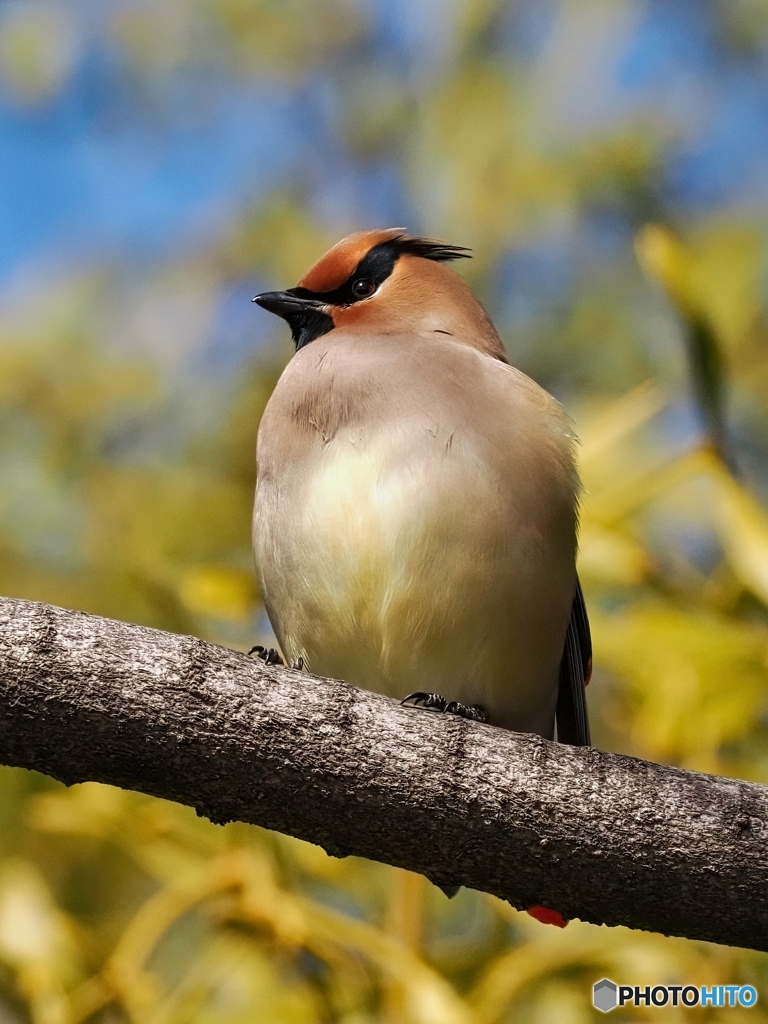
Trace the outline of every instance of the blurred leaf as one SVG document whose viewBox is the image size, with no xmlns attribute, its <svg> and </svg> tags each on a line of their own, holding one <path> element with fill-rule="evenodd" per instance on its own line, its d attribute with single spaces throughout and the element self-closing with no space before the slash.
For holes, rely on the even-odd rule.
<svg viewBox="0 0 768 1024">
<path fill-rule="evenodd" d="M 722 542 L 733 569 L 745 586 L 768 607 L 768 513 L 747 490 L 722 467 L 713 460 L 712 469 L 712 478 L 715 484 L 715 502 L 716 518 Z"/>
<path fill-rule="evenodd" d="M 700 231 L 692 243 L 686 244 L 667 227 L 657 224 L 646 225 L 637 235 L 635 246 L 640 264 L 650 276 L 660 282 L 683 317 L 690 322 L 706 321 L 717 337 L 734 347 L 753 325 L 759 311 L 760 240 L 754 229 L 726 221 L 709 225 L 706 230 Z"/>
<path fill-rule="evenodd" d="M 225 38 L 233 48 L 236 60 L 244 72 L 253 73 L 254 68 L 291 71 L 305 73 L 307 68 L 323 57 L 347 44 L 361 32 L 365 24 L 359 5 L 347 0 L 267 0 L 205 0 L 205 6 L 212 19 L 221 22 Z"/>
<path fill-rule="evenodd" d="M 649 274 L 657 279 L 668 293 L 685 323 L 685 337 L 693 394 L 703 421 L 704 428 L 714 449 L 728 464 L 732 463 L 724 422 L 725 384 L 723 361 L 715 324 L 710 311 L 709 292 L 697 279 L 696 256 L 667 228 L 660 225 L 648 225 L 636 237 L 636 250 L 639 260 Z"/>
<path fill-rule="evenodd" d="M 590 416 L 579 428 L 579 463 L 582 473 L 599 470 L 601 462 L 626 439 L 663 409 L 667 400 L 661 390 L 652 381 L 647 381 Z"/>
<path fill-rule="evenodd" d="M 28 999 L 34 1024 L 67 1024 L 67 1010 L 64 986 L 78 975 L 80 965 L 78 951 L 66 919 L 56 905 L 43 879 L 33 866 L 22 860 L 6 860 L 0 868 L 0 958 L 15 971 L 18 985 Z"/>
<path fill-rule="evenodd" d="M 253 613 L 257 595 L 253 570 L 239 569 L 235 567 L 208 564 L 193 567 L 184 573 L 179 584 L 179 591 L 182 602 L 193 614 L 225 618 L 240 621 L 246 620 Z"/>
<path fill-rule="evenodd" d="M 615 531 L 605 530 L 584 522 L 580 531 L 579 542 L 579 572 L 583 579 L 593 579 L 600 582 L 628 586 L 637 585 L 647 578 L 650 570 L 650 560 L 647 552 L 641 543 Z"/>
<path fill-rule="evenodd" d="M 651 760 L 718 772 L 724 745 L 744 740 L 765 711 L 768 697 L 768 633 L 763 629 L 700 610 L 677 610 L 658 602 L 646 602 L 613 616 L 592 614 L 596 663 L 612 669 L 624 680 L 623 688 L 615 690 L 609 713 L 615 729 L 625 732 L 632 752 Z"/>
<path fill-rule="evenodd" d="M 6 5 L 0 13 L 0 78 L 22 99 L 28 102 L 40 102 L 60 87 L 73 65 L 78 47 L 77 31 L 73 20 L 51 3 Z"/>
<path fill-rule="evenodd" d="M 680 312 L 687 316 L 694 314 L 697 307 L 697 299 L 692 280 L 692 258 L 682 241 L 667 227 L 657 224 L 650 224 L 643 228 L 636 237 L 635 246 L 639 262 L 645 271 L 663 286 Z"/>
</svg>

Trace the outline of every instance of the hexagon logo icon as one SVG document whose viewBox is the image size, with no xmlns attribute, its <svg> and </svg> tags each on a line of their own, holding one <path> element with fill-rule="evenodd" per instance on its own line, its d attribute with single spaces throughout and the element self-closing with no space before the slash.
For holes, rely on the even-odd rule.
<svg viewBox="0 0 768 1024">
<path fill-rule="evenodd" d="M 593 1003 L 594 1007 L 602 1012 L 608 1012 L 614 1009 L 617 1005 L 617 985 L 608 979 L 604 978 L 593 985 Z"/>
</svg>

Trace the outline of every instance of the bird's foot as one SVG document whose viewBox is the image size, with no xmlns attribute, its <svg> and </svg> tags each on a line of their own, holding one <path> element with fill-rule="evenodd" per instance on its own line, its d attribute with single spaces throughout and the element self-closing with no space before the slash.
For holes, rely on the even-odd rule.
<svg viewBox="0 0 768 1024">
<path fill-rule="evenodd" d="M 415 692 L 408 695 L 400 701 L 402 706 L 408 706 L 429 711 L 444 712 L 447 704 L 446 698 L 438 694 L 423 692 Z"/>
<path fill-rule="evenodd" d="M 266 648 L 261 645 L 256 645 L 249 650 L 248 655 L 250 656 L 254 654 L 268 665 L 277 664 L 285 666 L 285 662 L 279 652 L 273 648 Z M 299 657 L 289 666 L 293 669 L 300 671 L 304 669 L 304 657 Z"/>
<path fill-rule="evenodd" d="M 248 655 L 250 656 L 255 654 L 259 659 L 263 661 L 268 665 L 280 664 L 284 666 L 285 662 L 279 652 L 273 648 L 266 648 L 261 645 L 256 645 L 249 650 Z"/>
<path fill-rule="evenodd" d="M 401 705 L 434 712 L 452 714 L 475 721 L 487 722 L 489 715 L 485 708 L 477 704 L 466 705 L 456 701 L 449 701 L 439 694 L 418 691 L 410 694 L 401 701 Z"/>
</svg>

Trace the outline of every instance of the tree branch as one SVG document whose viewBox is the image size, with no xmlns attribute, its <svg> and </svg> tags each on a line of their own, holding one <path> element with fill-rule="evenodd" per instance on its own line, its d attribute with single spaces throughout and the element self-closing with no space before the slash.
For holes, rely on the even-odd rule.
<svg viewBox="0 0 768 1024">
<path fill-rule="evenodd" d="M 574 748 L 447 716 L 409 710 L 388 699 L 345 684 L 262 663 L 195 639 L 25 601 L 0 598 L 0 762 L 46 773 L 69 784 L 93 779 L 189 804 L 216 823 L 240 819 L 317 843 L 336 856 L 356 854 L 421 872 L 441 886 L 460 884 L 495 894 L 521 909 L 538 903 L 590 922 L 627 926 L 768 951 L 768 908 L 763 898 L 768 886 L 768 789 L 758 785 L 679 770 L 592 749 Z"/>
</svg>

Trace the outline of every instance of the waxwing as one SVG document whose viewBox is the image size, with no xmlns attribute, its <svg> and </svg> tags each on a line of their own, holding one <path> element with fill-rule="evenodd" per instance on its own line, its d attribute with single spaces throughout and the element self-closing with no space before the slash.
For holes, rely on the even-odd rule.
<svg viewBox="0 0 768 1024">
<path fill-rule="evenodd" d="M 584 690 L 591 670 L 591 642 L 584 602 L 575 567 L 578 487 L 572 427 L 557 401 L 510 364 L 495 328 L 466 283 L 446 263 L 469 254 L 465 249 L 392 229 L 356 233 L 336 244 L 293 289 L 261 294 L 253 301 L 288 321 L 296 350 L 268 402 L 259 430 L 253 540 L 261 595 L 287 662 L 436 711 L 444 711 L 551 738 L 578 745 L 590 743 Z"/>
</svg>

